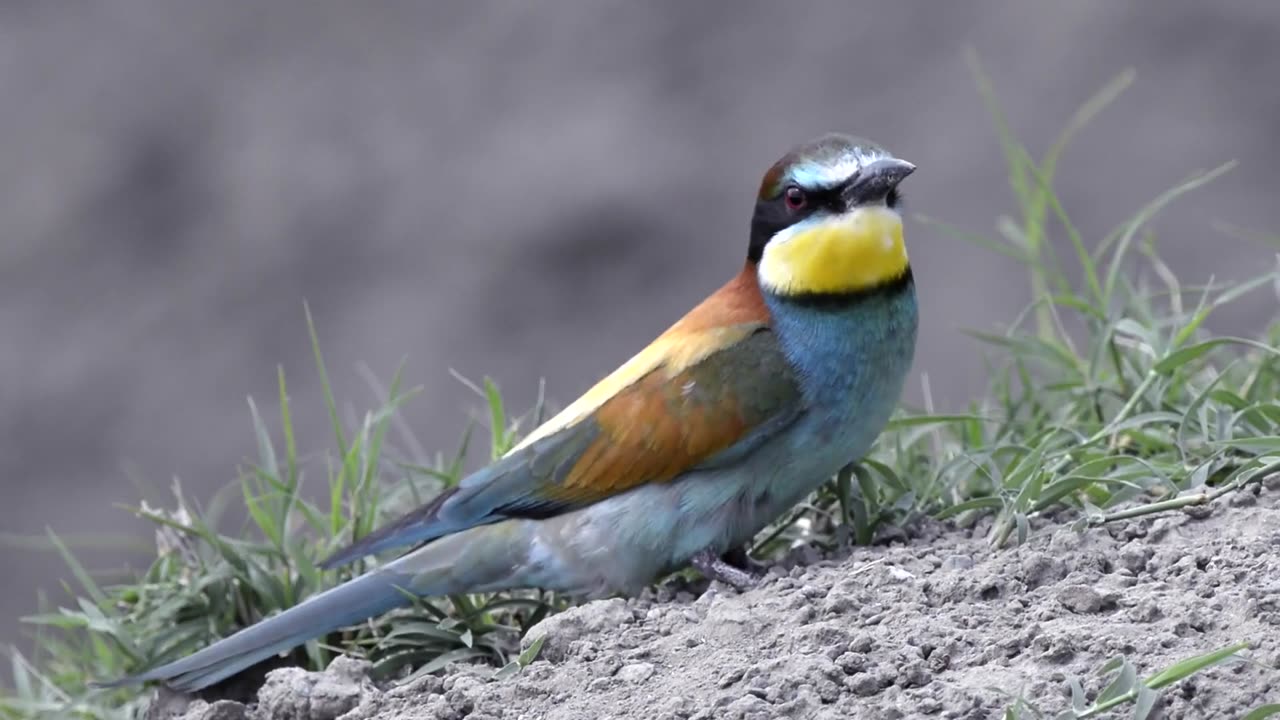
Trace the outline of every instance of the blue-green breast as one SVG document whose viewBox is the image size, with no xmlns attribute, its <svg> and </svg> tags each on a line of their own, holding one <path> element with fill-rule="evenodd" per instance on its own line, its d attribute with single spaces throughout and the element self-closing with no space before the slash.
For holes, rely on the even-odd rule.
<svg viewBox="0 0 1280 720">
<path fill-rule="evenodd" d="M 795 437 L 803 447 L 797 449 L 816 453 L 815 463 L 830 472 L 865 453 L 881 431 L 900 399 L 903 385 L 913 361 L 918 325 L 918 311 L 914 283 L 909 269 L 902 277 L 873 289 L 845 295 L 777 295 L 764 291 L 774 333 L 802 389 L 805 412 Z"/>
</svg>

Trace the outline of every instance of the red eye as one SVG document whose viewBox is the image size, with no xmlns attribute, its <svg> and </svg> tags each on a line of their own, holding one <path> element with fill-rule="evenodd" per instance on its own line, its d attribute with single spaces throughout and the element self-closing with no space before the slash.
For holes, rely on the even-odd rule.
<svg viewBox="0 0 1280 720">
<path fill-rule="evenodd" d="M 807 199 L 806 194 L 799 187 L 791 186 L 785 190 L 784 197 L 785 203 L 789 210 L 796 211 L 802 209 L 806 205 Z"/>
</svg>

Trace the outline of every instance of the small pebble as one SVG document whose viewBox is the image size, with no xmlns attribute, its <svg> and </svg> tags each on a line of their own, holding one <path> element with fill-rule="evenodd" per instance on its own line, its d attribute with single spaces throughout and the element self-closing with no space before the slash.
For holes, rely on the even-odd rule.
<svg viewBox="0 0 1280 720">
<path fill-rule="evenodd" d="M 649 679 L 654 673 L 655 669 L 652 663 L 643 662 L 641 663 L 635 663 L 623 666 L 617 673 L 616 677 L 620 680 L 627 683 L 634 684 L 642 683 Z"/>
<path fill-rule="evenodd" d="M 1060 590 L 1057 594 L 1058 601 L 1070 611 L 1079 614 L 1088 614 L 1097 613 L 1103 610 L 1107 603 L 1103 596 L 1091 587 L 1077 584 L 1068 586 Z"/>
</svg>

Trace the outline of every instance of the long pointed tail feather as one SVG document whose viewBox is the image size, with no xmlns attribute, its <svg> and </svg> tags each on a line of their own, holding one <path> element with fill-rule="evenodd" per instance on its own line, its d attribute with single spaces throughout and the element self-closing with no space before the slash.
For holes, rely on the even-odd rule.
<svg viewBox="0 0 1280 720">
<path fill-rule="evenodd" d="M 274 655 L 332 631 L 409 604 L 412 596 L 442 596 L 460 592 L 487 591 L 527 586 L 532 525 L 524 522 L 507 522 L 473 528 L 442 537 L 383 566 L 315 596 L 279 614 L 254 624 L 189 656 L 120 680 L 97 684 L 101 687 L 115 687 L 159 680 L 176 690 L 189 692 L 202 689 L 230 677 Z"/>
<path fill-rule="evenodd" d="M 317 595 L 282 613 L 259 622 L 182 659 L 122 679 L 98 684 L 102 687 L 115 687 L 155 680 L 162 681 L 175 690 L 194 691 L 219 682 L 276 654 L 301 644 L 313 638 L 409 603 L 405 589 L 412 577 L 384 569 L 371 572 Z"/>
</svg>

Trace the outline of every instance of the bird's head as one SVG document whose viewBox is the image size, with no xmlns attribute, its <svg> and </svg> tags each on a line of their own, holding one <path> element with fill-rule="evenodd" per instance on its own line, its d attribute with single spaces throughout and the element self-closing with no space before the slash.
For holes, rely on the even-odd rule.
<svg viewBox="0 0 1280 720">
<path fill-rule="evenodd" d="M 897 185 L 916 168 L 871 142 L 839 134 L 829 134 L 791 150 L 768 170 L 761 185 L 752 222 L 749 260 L 757 264 L 761 286 L 777 295 L 836 295 L 860 293 L 899 280 L 909 269 L 903 238 Z"/>
</svg>

